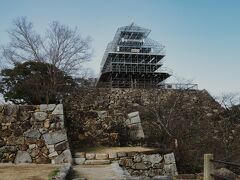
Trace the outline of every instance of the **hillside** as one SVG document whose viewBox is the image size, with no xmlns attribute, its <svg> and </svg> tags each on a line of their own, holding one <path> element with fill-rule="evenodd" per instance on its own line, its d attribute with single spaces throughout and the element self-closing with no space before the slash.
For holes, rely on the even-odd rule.
<svg viewBox="0 0 240 180">
<path fill-rule="evenodd" d="M 185 172 L 197 172 L 201 171 L 203 154 L 210 152 L 215 154 L 216 158 L 222 159 L 229 158 L 234 154 L 239 144 L 239 130 L 235 129 L 240 127 L 235 125 L 229 120 L 224 107 L 223 109 L 206 90 L 183 90 L 125 89 L 81 89 L 73 95 L 65 99 L 65 111 L 68 128 L 70 129 L 69 134 L 70 139 L 78 144 L 82 144 L 92 146 L 105 146 L 140 145 L 155 147 L 159 147 L 163 149 L 171 149 L 175 151 L 180 171 Z M 129 138 L 128 129 L 126 122 L 128 119 L 128 113 L 139 111 L 145 138 L 139 141 L 133 141 Z"/>
</svg>

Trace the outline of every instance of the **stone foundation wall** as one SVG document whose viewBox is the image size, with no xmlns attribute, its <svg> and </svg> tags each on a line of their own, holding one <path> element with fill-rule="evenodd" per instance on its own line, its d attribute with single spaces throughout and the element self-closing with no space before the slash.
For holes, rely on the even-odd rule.
<svg viewBox="0 0 240 180">
<path fill-rule="evenodd" d="M 152 150 L 154 151 L 138 152 L 134 152 L 100 153 L 90 153 L 80 152 L 75 154 L 74 163 L 82 165 L 83 164 L 88 165 L 109 164 L 114 161 L 118 161 L 119 165 L 125 170 L 132 176 L 145 176 L 149 177 L 160 176 L 174 176 L 178 175 L 175 159 L 174 153 L 161 153 L 156 150 Z"/>
<path fill-rule="evenodd" d="M 119 165 L 126 169 L 131 175 L 132 176 L 145 176 L 150 177 L 166 175 L 169 176 L 175 176 L 178 174 L 174 155 L 173 153 L 166 154 L 154 153 L 147 153 L 141 152 L 143 153 L 138 153 L 131 155 L 133 156 L 124 157 L 120 158 L 119 163 Z"/>
<path fill-rule="evenodd" d="M 206 90 L 189 90 L 181 91 L 183 90 L 145 89 L 119 89 L 115 88 L 111 89 L 93 89 L 81 89 L 74 94 L 64 99 L 65 101 L 65 108 L 68 124 L 70 130 L 69 135 L 70 139 L 74 141 L 82 141 L 85 143 L 92 142 L 96 145 L 105 145 L 114 146 L 118 143 L 112 143 L 111 134 L 118 135 L 122 135 L 126 133 L 124 128 L 120 129 L 112 128 L 110 127 L 121 127 L 116 123 L 124 122 L 120 125 L 124 126 L 131 118 L 127 114 L 139 111 L 139 116 L 141 120 L 141 127 L 137 123 L 132 126 L 133 135 L 152 139 L 153 143 L 160 138 L 152 135 L 158 134 L 159 130 L 156 126 L 149 126 L 152 120 L 157 118 L 150 113 L 151 106 L 156 100 L 152 95 L 159 91 L 162 97 L 159 103 L 159 108 L 160 106 L 165 121 L 171 120 L 175 125 L 178 122 L 191 122 L 195 117 L 197 113 L 202 115 L 199 123 L 206 122 L 204 121 L 211 122 L 223 110 L 219 104 L 212 98 Z M 131 140 L 131 134 L 126 137 L 120 138 L 119 142 L 123 141 L 132 144 L 136 142 Z M 96 132 L 104 131 L 102 130 L 107 128 L 107 132 L 101 133 L 101 138 L 95 137 Z M 169 111 L 174 106 L 174 111 L 169 119 Z M 104 112 L 104 117 L 100 117 L 96 112 Z M 174 105 L 174 101 L 177 101 L 177 105 Z M 150 108 L 146 108 L 150 102 Z M 177 124 L 175 128 L 178 128 Z"/>
<path fill-rule="evenodd" d="M 66 132 L 64 125 L 63 104 L 54 105 L 56 104 L 43 105 L 33 106 L 28 106 L 10 105 L 0 106 L 0 162 L 28 163 L 71 163 L 72 159 Z"/>
</svg>

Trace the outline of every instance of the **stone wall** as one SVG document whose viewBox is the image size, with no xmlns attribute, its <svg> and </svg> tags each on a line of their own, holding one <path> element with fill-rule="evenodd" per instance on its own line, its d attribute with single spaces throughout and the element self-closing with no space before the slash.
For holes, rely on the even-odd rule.
<svg viewBox="0 0 240 180">
<path fill-rule="evenodd" d="M 126 169 L 130 174 L 132 176 L 145 176 L 150 177 L 166 175 L 169 176 L 175 176 L 178 174 L 174 155 L 173 153 L 166 154 L 154 153 L 149 152 L 147 153 L 142 152 L 140 153 L 135 153 L 129 156 L 120 158 L 119 163 L 119 165 Z"/>
<path fill-rule="evenodd" d="M 54 105 L 56 104 L 43 105 L 34 106 L 22 105 L 24 106 L 14 105 L 10 105 L 0 106 L 0 162 L 28 163 L 71 163 L 72 159 L 66 132 L 64 125 L 63 104 Z"/>
<path fill-rule="evenodd" d="M 69 132 L 69 137 L 75 141 L 81 141 L 93 137 L 92 133 L 103 131 L 103 129 L 107 129 L 107 132 L 102 133 L 103 137 L 96 141 L 100 142 L 102 140 L 103 144 L 108 146 L 108 142 L 112 142 L 107 134 L 115 133 L 121 133 L 122 130 L 111 129 L 111 125 L 115 125 L 119 122 L 122 122 L 121 126 L 125 124 L 131 119 L 127 114 L 139 111 L 139 116 L 141 120 L 141 127 L 135 129 L 137 134 L 141 131 L 141 137 L 149 138 L 155 141 L 152 137 L 153 135 L 158 133 L 159 129 L 154 126 L 150 126 L 148 122 L 155 121 L 156 117 L 152 117 L 151 113 L 148 112 L 152 109 L 146 108 L 150 101 L 157 101 L 151 96 L 158 91 L 161 93 L 162 99 L 159 103 L 162 112 L 161 113 L 167 122 L 169 115 L 169 111 L 174 105 L 174 110 L 170 118 L 172 122 L 176 122 L 176 127 L 179 122 L 189 123 L 196 117 L 196 113 L 201 114 L 200 123 L 208 121 L 215 118 L 222 110 L 221 106 L 211 97 L 207 91 L 203 90 L 165 90 L 161 89 L 157 90 L 149 89 L 91 89 L 83 90 L 81 89 L 65 99 L 65 108 L 66 113 L 69 129 L 74 130 Z M 182 101 L 178 101 L 176 105 L 172 102 L 180 97 L 181 95 Z M 99 112 L 104 112 L 104 117 L 99 117 Z M 131 135 L 127 135 L 128 137 L 126 141 L 130 140 Z M 94 143 L 94 137 L 89 141 Z M 114 127 L 120 127 L 119 125 Z M 157 136 L 156 139 L 160 139 Z M 87 127 L 92 127 L 92 129 Z M 111 146 L 114 144 L 109 144 Z"/>
<path fill-rule="evenodd" d="M 188 90 L 144 89 L 80 89 L 70 96 L 64 99 L 67 117 L 66 118 L 70 125 L 71 131 L 68 136 L 78 142 L 95 142 L 93 141 L 83 141 L 89 139 L 89 135 L 95 138 L 97 142 L 101 141 L 101 144 L 113 146 L 110 142 L 112 142 L 109 138 L 105 138 L 110 133 L 114 133 L 115 137 L 120 137 L 119 134 L 125 138 L 119 139 L 120 145 L 124 146 L 128 145 L 142 145 L 150 147 L 157 147 L 163 149 L 168 149 L 175 151 L 176 159 L 178 166 L 178 170 L 183 173 L 187 172 L 199 172 L 202 168 L 202 158 L 204 153 L 213 152 L 221 160 L 224 156 L 224 145 L 223 141 L 224 137 L 221 127 L 225 122 L 222 119 L 222 115 L 225 111 L 217 101 L 205 90 Z M 106 123 L 99 118 L 93 118 L 89 116 L 86 118 L 82 112 L 88 112 L 99 111 L 106 111 L 108 122 L 114 122 L 113 125 L 120 121 L 125 122 L 129 118 L 127 114 L 138 111 L 143 131 L 144 137 L 143 141 L 137 142 L 130 141 L 129 135 L 126 135 L 126 131 L 116 131 L 108 128 L 111 123 Z M 96 137 L 90 135 L 101 130 L 101 126 L 95 123 L 98 131 L 91 131 L 82 128 L 86 124 L 83 122 L 100 122 L 106 126 L 107 132 L 102 134 L 101 138 Z M 164 122 L 173 138 L 169 138 L 169 136 L 164 130 L 159 122 L 155 123 L 158 118 L 152 109 L 155 105 L 161 117 L 161 121 Z M 124 145 L 120 142 L 127 143 Z"/>
<path fill-rule="evenodd" d="M 124 123 L 125 119 L 122 115 L 113 115 L 106 111 L 98 111 L 97 109 L 87 110 L 83 110 L 79 108 L 77 103 L 75 106 L 70 104 L 71 105 L 65 105 L 65 109 L 67 118 L 66 117 L 68 131 L 69 139 L 74 150 L 78 150 L 77 149 L 82 147 L 82 146 L 86 147 L 99 146 L 120 146 L 120 139 L 126 142 L 127 136 L 125 135 L 126 127 L 124 127 Z"/>
<path fill-rule="evenodd" d="M 118 114 L 122 114 L 124 113 L 127 118 L 127 113 L 133 112 L 134 107 L 142 106 L 148 104 L 153 95 L 158 91 L 162 97 L 161 102 L 168 100 L 168 98 L 172 97 L 176 98 L 182 95 L 186 101 L 184 102 L 186 106 L 205 106 L 205 112 L 209 117 L 214 112 L 221 110 L 222 108 L 206 90 L 187 90 L 165 89 L 125 89 L 121 88 L 121 89 L 116 88 L 110 89 L 103 89 L 105 88 L 97 89 L 92 88 L 90 89 L 80 89 L 70 96 L 64 99 L 66 105 L 72 105 L 70 106 L 65 106 L 69 111 L 77 109 L 84 111 L 94 110 L 107 111 L 109 115 Z M 155 98 L 154 101 L 158 101 Z"/>
<path fill-rule="evenodd" d="M 75 153 L 74 163 L 82 165 L 82 164 L 89 165 L 110 164 L 111 162 L 118 161 L 119 165 L 125 170 L 132 176 L 143 176 L 147 177 L 162 176 L 175 176 L 178 174 L 175 159 L 174 153 L 164 153 L 157 150 L 148 150 L 150 151 L 140 152 L 122 152 L 100 153 L 89 153 L 81 152 Z"/>
</svg>

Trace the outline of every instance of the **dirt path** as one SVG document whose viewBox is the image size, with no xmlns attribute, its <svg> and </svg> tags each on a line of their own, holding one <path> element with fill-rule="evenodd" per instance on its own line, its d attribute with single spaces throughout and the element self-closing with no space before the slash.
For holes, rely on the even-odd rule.
<svg viewBox="0 0 240 180">
<path fill-rule="evenodd" d="M 126 174 L 119 166 L 117 162 L 113 162 L 112 164 L 106 165 L 79 165 L 73 166 L 73 171 L 74 173 L 73 178 L 77 178 L 82 177 L 80 178 L 85 178 L 88 180 L 119 180 L 126 179 L 127 175 Z"/>
<path fill-rule="evenodd" d="M 102 153 L 106 153 L 123 152 L 142 152 L 154 150 L 153 148 L 149 148 L 137 146 L 138 147 L 96 147 L 84 149 L 80 149 L 77 151 L 82 152 L 80 151 L 85 152 Z"/>
<path fill-rule="evenodd" d="M 19 165 L 9 164 L 0 164 L 0 180 L 48 180 L 50 176 L 50 175 L 53 171 L 58 169 L 61 166 L 56 165 L 46 164 L 23 164 Z"/>
</svg>

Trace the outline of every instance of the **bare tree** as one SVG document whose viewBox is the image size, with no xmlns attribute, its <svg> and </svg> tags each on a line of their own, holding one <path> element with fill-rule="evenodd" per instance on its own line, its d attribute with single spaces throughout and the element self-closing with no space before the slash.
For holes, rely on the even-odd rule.
<svg viewBox="0 0 240 180">
<path fill-rule="evenodd" d="M 81 70 L 81 72 L 76 76 L 83 79 L 87 79 L 96 78 L 97 77 L 93 70 L 89 68 L 82 67 Z"/>
<path fill-rule="evenodd" d="M 218 142 L 223 146 L 224 154 L 224 158 L 228 160 L 235 160 L 236 156 L 239 156 L 238 149 L 239 149 L 240 129 L 240 98 L 238 93 L 224 93 L 226 94 L 222 94 L 222 96 L 216 98 L 224 109 L 225 109 L 224 113 L 219 114 L 219 118 L 218 123 L 215 124 L 216 133 L 215 137 Z"/>
<path fill-rule="evenodd" d="M 45 46 L 43 45 L 44 48 L 47 53 L 47 60 L 58 68 L 68 73 L 70 73 L 76 71 L 81 63 L 87 61 L 91 56 L 90 45 L 90 41 L 91 41 L 89 37 L 85 39 L 80 36 L 77 27 L 73 30 L 66 26 L 62 25 L 58 22 L 54 21 L 55 22 L 51 23 L 49 28 L 47 32 L 46 40 L 47 42 Z"/>
<path fill-rule="evenodd" d="M 2 54 L 6 61 L 14 64 L 19 62 L 30 61 L 28 60 L 45 62 L 53 65 L 69 74 L 73 74 L 78 70 L 82 63 L 89 60 L 92 53 L 90 45 L 91 40 L 89 37 L 85 38 L 80 37 L 78 28 L 72 29 L 55 21 L 50 24 L 46 32 L 45 36 L 42 36 L 33 30 L 33 23 L 28 21 L 26 17 L 21 17 L 13 20 L 13 28 L 8 31 L 10 39 L 10 43 L 7 45 L 2 47 Z"/>
<path fill-rule="evenodd" d="M 139 98 L 144 100 L 141 104 L 140 113 L 143 123 L 144 131 L 148 137 L 148 142 L 157 142 L 161 145 L 173 147 L 175 142 L 175 148 L 177 155 L 180 170 L 189 170 L 193 171 L 201 169 L 201 158 L 204 153 L 211 152 L 219 159 L 235 160 L 239 161 L 240 118 L 240 103 L 238 96 L 235 94 L 226 94 L 221 97 L 222 106 L 215 101 L 206 91 L 176 90 L 160 90 L 154 89 L 149 91 L 143 98 L 141 94 Z M 191 163 L 191 167 L 187 165 Z"/>
<path fill-rule="evenodd" d="M 239 105 L 240 103 L 240 97 L 239 93 L 223 93 L 221 96 L 217 97 L 214 98 L 226 109 L 228 109 L 236 105 Z"/>
</svg>

